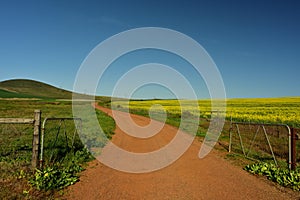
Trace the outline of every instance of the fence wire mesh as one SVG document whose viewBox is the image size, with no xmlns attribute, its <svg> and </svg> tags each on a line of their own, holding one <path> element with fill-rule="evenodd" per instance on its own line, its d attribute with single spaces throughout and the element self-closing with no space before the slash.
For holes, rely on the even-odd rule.
<svg viewBox="0 0 300 200">
<path fill-rule="evenodd" d="M 10 163 L 18 161 L 18 162 L 22 162 L 23 165 L 30 165 L 32 153 L 32 141 L 33 125 L 31 124 L 1 124 L 0 122 L 0 163 L 8 162 Z"/>
<path fill-rule="evenodd" d="M 242 154 L 247 157 L 251 159 L 268 162 L 275 162 L 275 164 L 283 165 L 287 166 L 289 155 L 289 130 L 287 126 L 283 125 L 257 124 L 253 123 L 231 123 L 230 133 L 231 137 L 230 138 L 231 141 L 230 146 L 230 151 L 236 153 Z"/>
</svg>

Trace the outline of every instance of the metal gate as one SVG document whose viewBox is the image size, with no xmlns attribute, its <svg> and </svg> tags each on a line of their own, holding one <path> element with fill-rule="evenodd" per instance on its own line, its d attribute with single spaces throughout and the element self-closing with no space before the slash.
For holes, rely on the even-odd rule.
<svg viewBox="0 0 300 200">
<path fill-rule="evenodd" d="M 268 161 L 273 160 L 278 167 L 278 161 L 286 161 L 291 169 L 292 167 L 292 143 L 291 130 L 289 126 L 284 124 L 271 124 L 239 122 L 231 122 L 229 134 L 230 141 L 229 142 L 229 152 L 235 152 L 243 154 L 245 157 L 262 161 Z"/>
<path fill-rule="evenodd" d="M 45 162 L 49 165 L 62 160 L 60 159 L 64 159 L 65 155 L 69 152 L 83 147 L 79 135 L 81 131 L 82 127 L 82 122 L 81 118 L 45 118 L 42 124 L 41 136 L 40 155 L 40 167 L 42 167 Z M 47 142 L 44 141 L 47 140 Z"/>
</svg>

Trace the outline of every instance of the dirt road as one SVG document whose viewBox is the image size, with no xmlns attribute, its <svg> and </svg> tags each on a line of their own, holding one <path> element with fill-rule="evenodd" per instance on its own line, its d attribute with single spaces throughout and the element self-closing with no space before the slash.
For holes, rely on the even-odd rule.
<svg viewBox="0 0 300 200">
<path fill-rule="evenodd" d="M 295 199 L 288 194 L 279 190 L 271 184 L 245 172 L 240 167 L 234 166 L 220 156 L 218 152 L 213 151 L 203 159 L 198 159 L 198 154 L 201 144 L 196 138 L 192 144 L 184 154 L 176 161 L 171 165 L 160 170 L 149 173 L 136 174 L 117 171 L 102 164 L 96 160 L 91 162 L 87 170 L 83 172 L 79 182 L 69 188 L 66 197 L 69 199 L 108 199 L 113 200 L 126 199 L 130 200 L 151 199 L 181 199 L 246 199 Z M 147 152 L 157 150 L 170 142 L 176 133 L 177 129 L 166 124 L 159 133 L 149 138 L 137 138 L 124 133 L 117 125 L 112 142 L 119 147 L 132 152 Z M 148 118 L 135 115 L 131 115 L 132 119 L 140 125 L 146 125 L 150 122 Z M 111 115 L 111 110 L 97 106 L 95 107 Z"/>
</svg>

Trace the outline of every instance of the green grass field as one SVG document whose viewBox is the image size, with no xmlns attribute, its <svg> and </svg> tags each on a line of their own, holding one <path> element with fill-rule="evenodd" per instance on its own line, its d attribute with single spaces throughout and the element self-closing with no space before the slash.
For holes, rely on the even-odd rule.
<svg viewBox="0 0 300 200">
<path fill-rule="evenodd" d="M 54 143 L 59 123 L 49 122 L 46 126 L 44 157 L 45 158 L 44 171 L 34 174 L 30 168 L 32 147 L 32 137 L 33 129 L 31 125 L 0 125 L 0 193 L 0 199 L 50 199 L 59 196 L 58 189 L 53 188 L 62 188 L 65 183 L 70 184 L 77 180 L 78 172 L 82 170 L 84 163 L 93 157 L 87 152 L 77 136 L 73 149 L 67 149 L 62 127 L 58 137 L 58 142 Z M 72 102 L 68 101 L 28 100 L 0 100 L 0 118 L 8 117 L 15 118 L 33 118 L 35 108 L 42 110 L 42 119 L 49 117 L 72 117 Z M 97 116 L 107 137 L 111 139 L 115 125 L 114 120 L 101 112 L 97 111 Z M 74 132 L 74 122 L 72 121 L 67 123 L 67 133 L 69 139 Z M 92 141 L 97 138 L 97 133 L 85 132 L 84 135 L 85 139 Z M 83 127 L 82 132 L 90 130 L 88 122 L 83 122 Z M 99 146 L 103 146 L 106 141 L 97 139 Z M 48 160 L 50 154 L 52 157 L 52 161 Z M 69 143 L 69 148 L 72 146 Z M 46 173 L 48 178 L 46 180 Z M 31 183 L 28 182 L 30 179 Z"/>
<path fill-rule="evenodd" d="M 23 94 L 12 92 L 5 90 L 0 89 L 0 97 L 3 98 L 35 98 L 37 97 L 27 94 Z"/>
</svg>

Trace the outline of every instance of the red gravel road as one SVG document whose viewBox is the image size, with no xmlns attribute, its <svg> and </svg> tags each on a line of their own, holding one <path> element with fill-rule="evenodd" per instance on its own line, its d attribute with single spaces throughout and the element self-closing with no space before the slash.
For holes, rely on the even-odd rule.
<svg viewBox="0 0 300 200">
<path fill-rule="evenodd" d="M 285 192 L 267 181 L 263 180 L 244 171 L 239 167 L 233 165 L 223 159 L 217 151 L 213 151 L 203 159 L 198 159 L 198 154 L 201 144 L 196 138 L 192 144 L 184 154 L 176 161 L 172 164 L 160 170 L 148 173 L 137 174 L 121 172 L 108 167 L 96 160 L 92 161 L 87 169 L 82 174 L 79 182 L 67 189 L 66 196 L 67 199 L 86 199 L 91 200 L 95 199 L 106 200 L 126 200 L 155 199 L 159 200 L 166 199 L 183 199 L 249 199 L 268 199 L 272 200 L 279 199 L 295 199 L 295 195 Z M 133 152 L 146 152 L 155 150 L 169 143 L 176 133 L 177 129 L 166 124 L 159 133 L 147 139 L 138 138 L 127 135 L 117 125 L 115 132 L 111 142 L 124 149 Z M 149 123 L 149 119 L 141 116 L 131 115 L 132 119 L 137 123 L 141 125 L 145 125 Z M 111 115 L 111 110 L 98 106 L 95 107 Z"/>
</svg>

